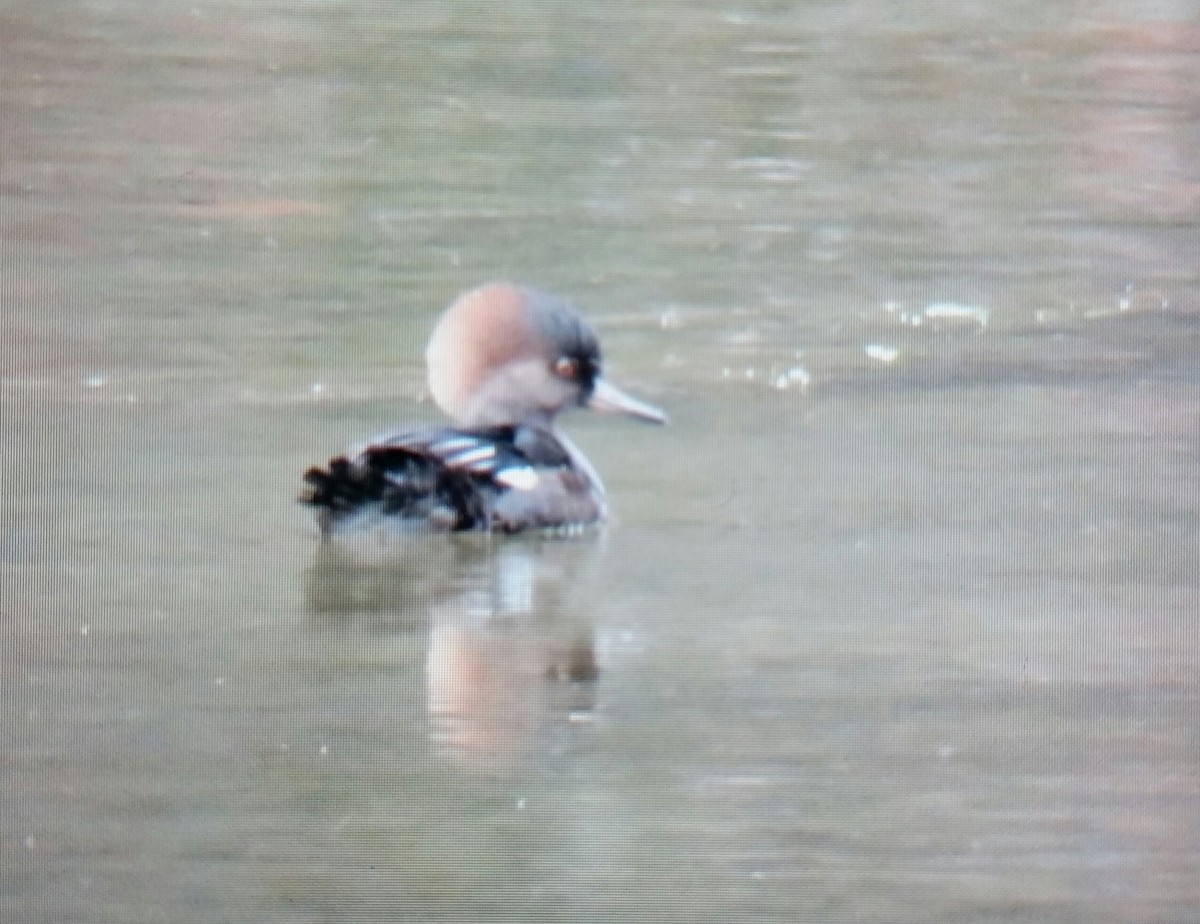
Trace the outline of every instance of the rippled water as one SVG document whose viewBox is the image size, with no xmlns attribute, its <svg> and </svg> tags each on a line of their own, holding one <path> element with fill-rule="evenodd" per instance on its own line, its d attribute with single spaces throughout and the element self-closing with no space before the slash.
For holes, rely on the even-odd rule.
<svg viewBox="0 0 1200 924">
<path fill-rule="evenodd" d="M 0 621 L 5 748 L 0 764 L 0 916 L 4 921 L 449 920 L 1193 921 L 1200 913 L 1197 645 L 1200 381 L 1196 27 L 1183 4 L 800 4 L 576 5 L 124 3 L 8 6 L 0 16 L 0 308 L 7 347 L 0 390 L 5 429 Z M 569 541 L 471 539 L 323 548 L 294 494 L 305 466 L 395 423 L 435 419 L 423 392 L 422 340 L 454 293 L 490 278 L 516 278 L 573 296 L 601 329 L 613 378 L 671 412 L 665 431 L 579 415 L 567 427 L 605 477 L 617 518 L 604 535 Z"/>
</svg>

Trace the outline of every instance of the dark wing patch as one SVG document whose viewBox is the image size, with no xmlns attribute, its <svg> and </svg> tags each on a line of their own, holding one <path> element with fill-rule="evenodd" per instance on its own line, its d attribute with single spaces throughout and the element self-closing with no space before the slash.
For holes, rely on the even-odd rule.
<svg viewBox="0 0 1200 924">
<path fill-rule="evenodd" d="M 322 530 L 328 533 L 341 521 L 368 510 L 446 531 L 491 529 L 490 512 L 494 499 L 504 490 L 524 488 L 537 480 L 537 467 L 569 465 L 569 458 L 552 437 L 543 437 L 528 428 L 501 427 L 469 431 L 440 428 L 405 432 L 383 438 L 351 456 L 335 457 L 324 467 L 312 467 L 302 476 L 307 486 L 299 500 L 317 509 Z"/>
</svg>

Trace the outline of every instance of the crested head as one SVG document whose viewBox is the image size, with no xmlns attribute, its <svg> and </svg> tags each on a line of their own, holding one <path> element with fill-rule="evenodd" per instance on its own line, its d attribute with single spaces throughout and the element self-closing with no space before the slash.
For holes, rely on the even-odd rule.
<svg viewBox="0 0 1200 924">
<path fill-rule="evenodd" d="M 549 419 L 562 410 L 586 401 L 600 366 L 600 350 L 594 331 L 566 299 L 508 283 L 491 283 L 462 294 L 445 311 L 437 323 L 426 350 L 429 387 L 436 402 L 450 416 L 465 426 L 512 425 L 535 416 Z"/>
<path fill-rule="evenodd" d="M 444 312 L 433 331 L 426 352 L 430 392 L 440 407 L 460 424 L 468 427 L 550 423 L 557 413 L 579 405 L 655 423 L 665 423 L 666 417 L 659 409 L 626 395 L 601 377 L 602 356 L 599 341 L 592 327 L 566 298 L 509 283 L 491 283 L 460 295 Z"/>
</svg>

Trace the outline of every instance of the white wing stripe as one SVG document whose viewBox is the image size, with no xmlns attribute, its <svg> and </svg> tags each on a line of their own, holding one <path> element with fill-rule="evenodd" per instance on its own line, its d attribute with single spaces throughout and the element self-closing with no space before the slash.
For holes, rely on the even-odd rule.
<svg viewBox="0 0 1200 924">
<path fill-rule="evenodd" d="M 473 447 L 480 447 L 480 441 L 476 437 L 468 435 L 463 435 L 440 439 L 429 444 L 429 450 L 434 453 L 448 457 Z"/>
<path fill-rule="evenodd" d="M 446 457 L 445 461 L 448 466 L 470 468 L 478 467 L 479 463 L 492 459 L 495 455 L 495 447 L 485 444 Z"/>
<path fill-rule="evenodd" d="M 497 482 L 513 489 L 523 491 L 528 491 L 536 487 L 539 481 L 537 470 L 527 466 L 514 466 L 502 470 L 496 473 L 494 477 Z"/>
</svg>

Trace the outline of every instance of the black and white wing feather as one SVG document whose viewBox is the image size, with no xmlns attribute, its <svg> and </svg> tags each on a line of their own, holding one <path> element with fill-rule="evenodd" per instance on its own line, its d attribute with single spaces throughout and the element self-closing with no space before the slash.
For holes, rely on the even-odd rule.
<svg viewBox="0 0 1200 924">
<path fill-rule="evenodd" d="M 438 530 L 457 531 L 493 528 L 492 513 L 495 498 L 507 489 L 532 490 L 544 470 L 569 466 L 572 460 L 560 443 L 551 436 L 529 428 L 508 426 L 469 431 L 446 428 L 421 429 L 385 436 L 353 454 L 332 459 L 325 468 L 311 467 L 304 475 L 306 487 L 300 501 L 317 508 L 322 531 L 329 533 L 341 522 L 364 512 L 378 513 Z"/>
</svg>

